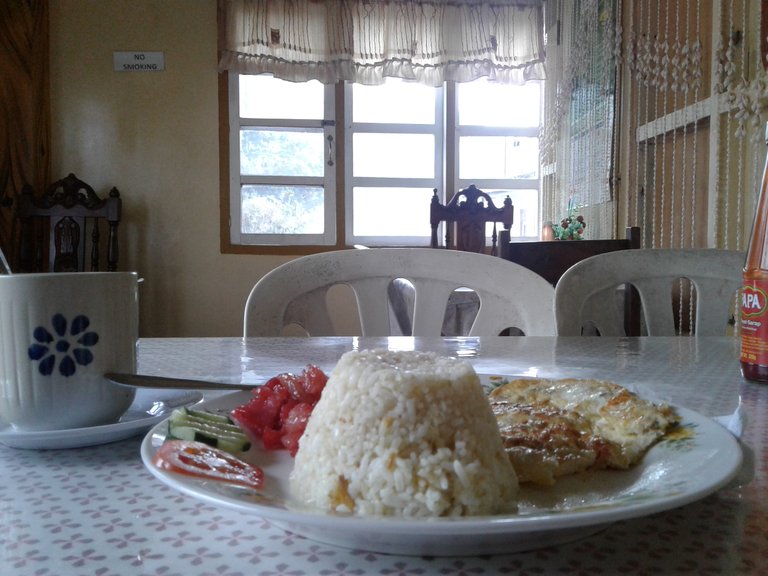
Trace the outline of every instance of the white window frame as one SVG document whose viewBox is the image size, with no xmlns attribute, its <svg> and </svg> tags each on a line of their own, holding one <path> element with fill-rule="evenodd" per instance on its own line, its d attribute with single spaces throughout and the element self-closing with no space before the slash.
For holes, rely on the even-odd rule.
<svg viewBox="0 0 768 576">
<path fill-rule="evenodd" d="M 460 164 L 459 159 L 460 150 L 459 141 L 461 137 L 482 136 L 501 136 L 505 137 L 536 138 L 540 140 L 540 127 L 495 127 L 464 125 L 459 125 L 459 107 L 456 101 L 455 84 L 448 84 L 448 91 L 452 105 L 453 117 L 451 122 L 454 136 L 450 144 L 454 160 L 451 164 L 453 167 L 447 179 L 456 191 L 463 189 L 473 184 L 479 189 L 490 194 L 500 190 L 536 190 L 538 202 L 539 220 L 542 213 L 541 182 L 541 168 L 539 165 L 539 178 L 535 179 L 459 178 L 459 171 Z M 534 227 L 535 235 L 525 236 L 514 236 L 514 241 L 534 241 L 539 240 L 539 227 Z M 542 83 L 540 94 L 540 122 L 544 104 Z M 514 220 L 518 222 L 518 212 L 515 206 Z"/>
<path fill-rule="evenodd" d="M 335 113 L 334 90 L 333 85 L 325 86 L 324 95 L 324 120 L 284 120 L 240 118 L 239 89 L 239 75 L 234 72 L 228 72 L 229 116 L 229 173 L 230 177 L 229 190 L 229 237 L 231 245 L 256 246 L 289 246 L 308 245 L 327 246 L 336 244 L 337 238 L 336 211 L 336 176 Z M 248 234 L 242 232 L 241 186 L 253 184 L 280 185 L 307 185 L 322 186 L 324 191 L 324 232 L 320 234 Z M 274 129 L 301 128 L 312 130 L 322 130 L 325 147 L 324 177 L 253 176 L 240 174 L 240 128 L 270 128 Z"/>
<path fill-rule="evenodd" d="M 542 208 L 541 188 L 540 179 L 522 179 L 470 178 L 459 178 L 458 154 L 460 136 L 506 136 L 539 138 L 539 128 L 493 128 L 477 126 L 457 126 L 452 144 L 456 151 L 457 161 L 454 165 L 452 180 L 456 182 L 455 190 L 461 190 L 473 184 L 479 189 L 492 195 L 496 192 L 501 191 L 523 190 L 528 191 L 535 190 L 537 195 L 539 218 L 541 220 Z M 539 227 L 534 227 L 533 234 L 525 235 L 517 235 L 512 237 L 514 241 L 539 241 Z M 514 217 L 514 222 L 519 222 L 519 208 L 515 204 Z M 501 203 L 495 202 L 499 208 Z"/>
<path fill-rule="evenodd" d="M 303 121 L 239 118 L 239 75 L 229 72 L 228 77 L 229 129 L 229 239 L 231 247 L 263 247 L 268 250 L 303 246 L 308 249 L 358 245 L 373 246 L 421 246 L 429 244 L 430 230 L 428 219 L 424 224 L 424 234 L 417 236 L 355 236 L 353 225 L 353 189 L 357 186 L 420 188 L 437 189 L 440 201 L 444 203 L 456 192 L 472 184 L 489 193 L 504 190 L 532 190 L 537 194 L 539 215 L 542 209 L 541 179 L 509 179 L 459 178 L 459 139 L 466 136 L 507 136 L 540 138 L 539 127 L 523 128 L 493 128 L 482 126 L 459 126 L 455 83 L 449 82 L 437 90 L 434 125 L 361 123 L 352 123 L 352 84 L 345 84 L 343 90 L 334 85 L 326 85 L 324 99 L 324 120 Z M 324 177 L 304 177 L 248 176 L 240 174 L 240 130 L 244 127 L 284 129 L 294 128 L 321 129 L 326 143 L 326 162 Z M 324 232 L 320 234 L 241 234 L 241 186 L 249 184 L 298 185 L 322 185 L 324 190 Z M 353 136 L 357 133 L 385 133 L 432 134 L 436 143 L 433 178 L 353 177 Z M 342 93 L 344 122 L 341 148 L 336 146 L 336 97 Z M 538 240 L 538 226 L 534 226 L 535 235 L 513 237 L 518 241 Z M 337 207 L 342 202 L 344 223 L 341 230 Z M 344 182 L 344 191 L 337 191 L 337 173 Z M 337 164 L 343 160 L 343 167 L 337 172 Z M 516 209 L 515 220 L 520 219 Z"/>
<path fill-rule="evenodd" d="M 375 236 L 355 235 L 353 227 L 353 191 L 355 187 L 420 188 L 437 189 L 442 202 L 444 199 L 444 114 L 444 89 L 440 88 L 436 89 L 435 116 L 433 124 L 362 123 L 353 121 L 352 106 L 353 108 L 352 84 L 344 83 L 344 98 L 345 188 L 344 192 L 345 214 L 345 240 L 348 245 L 399 246 L 415 246 L 428 244 L 431 231 L 428 219 L 424 223 L 424 234 L 417 236 L 389 236 L 385 237 Z M 354 155 L 353 138 L 355 133 L 371 133 L 422 134 L 433 135 L 435 143 L 435 154 L 432 178 L 397 177 L 354 177 L 353 172 L 353 163 Z"/>
</svg>

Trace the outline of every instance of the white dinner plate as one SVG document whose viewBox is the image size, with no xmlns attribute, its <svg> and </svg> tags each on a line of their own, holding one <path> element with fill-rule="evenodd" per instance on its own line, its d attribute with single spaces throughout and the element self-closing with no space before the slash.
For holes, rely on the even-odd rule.
<svg viewBox="0 0 768 576">
<path fill-rule="evenodd" d="M 134 401 L 118 422 L 95 426 L 60 430 L 40 431 L 18 431 L 8 426 L 0 429 L 0 443 L 13 448 L 32 449 L 65 449 L 109 443 L 128 438 L 143 433 L 166 418 L 174 408 L 199 402 L 204 398 L 200 392 L 183 390 L 179 391 L 152 389 L 138 389 Z"/>
<path fill-rule="evenodd" d="M 142 460 L 149 471 L 167 485 L 206 502 L 263 517 L 279 527 L 323 543 L 362 550 L 409 555 L 447 556 L 511 553 L 564 543 L 593 534 L 613 522 L 647 515 L 685 505 L 713 493 L 734 478 L 741 465 L 741 450 L 735 437 L 715 421 L 687 409 L 677 408 L 684 426 L 691 430 L 683 439 L 663 441 L 655 445 L 637 466 L 627 471 L 597 471 L 559 479 L 555 487 L 520 487 L 518 513 L 498 516 L 426 519 L 355 517 L 302 510 L 288 496 L 288 478 L 294 461 L 286 451 L 268 452 L 254 445 L 243 458 L 262 467 L 265 474 L 264 488 L 258 492 L 162 470 L 152 463 L 153 456 L 167 434 L 167 422 L 160 423 L 147 434 L 141 446 Z M 247 402 L 250 392 L 239 392 L 202 403 L 206 408 L 225 411 Z"/>
</svg>

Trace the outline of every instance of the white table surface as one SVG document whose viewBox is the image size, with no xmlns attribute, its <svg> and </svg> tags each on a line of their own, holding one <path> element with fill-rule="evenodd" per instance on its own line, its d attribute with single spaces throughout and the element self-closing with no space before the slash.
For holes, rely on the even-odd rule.
<svg viewBox="0 0 768 576">
<path fill-rule="evenodd" d="M 0 575 L 185 575 L 304 575 L 661 574 L 768 574 L 768 386 L 743 381 L 738 368 L 738 341 L 728 338 L 522 338 L 385 339 L 331 338 L 309 339 L 144 339 L 139 345 L 139 370 L 144 373 L 214 379 L 225 382 L 260 382 L 282 371 L 297 371 L 310 362 L 330 371 L 341 354 L 349 349 L 381 347 L 432 350 L 469 359 L 478 372 L 563 377 L 570 376 L 608 378 L 709 416 L 732 413 L 740 402 L 749 422 L 741 438 L 746 460 L 737 479 L 719 492 L 685 507 L 634 520 L 622 521 L 597 534 L 569 544 L 515 554 L 479 557 L 414 557 L 387 555 L 327 546 L 287 532 L 262 519 L 208 504 L 177 492 L 156 480 L 144 467 L 139 456 L 140 436 L 100 446 L 62 450 L 23 450 L 0 446 Z"/>
</svg>

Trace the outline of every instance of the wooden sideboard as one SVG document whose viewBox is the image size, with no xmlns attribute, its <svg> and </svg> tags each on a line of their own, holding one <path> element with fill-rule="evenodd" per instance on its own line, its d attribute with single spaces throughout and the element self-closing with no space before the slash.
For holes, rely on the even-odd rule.
<svg viewBox="0 0 768 576">
<path fill-rule="evenodd" d="M 552 284 L 555 285 L 566 270 L 579 261 L 595 255 L 607 252 L 640 248 L 641 240 L 641 231 L 639 227 L 627 227 L 625 239 L 585 240 L 522 242 L 510 242 L 506 229 L 500 235 L 500 256 L 505 259 L 522 265 L 539 274 Z M 633 287 L 624 288 L 625 328 L 627 335 L 637 336 L 641 334 L 639 296 Z"/>
<path fill-rule="evenodd" d="M 597 254 L 619 250 L 640 248 L 640 227 L 628 227 L 626 231 L 626 238 L 622 239 L 521 242 L 510 242 L 508 238 L 502 238 L 500 245 L 500 256 L 505 259 L 522 265 L 536 272 L 552 284 L 555 285 L 564 272 L 578 261 Z"/>
</svg>

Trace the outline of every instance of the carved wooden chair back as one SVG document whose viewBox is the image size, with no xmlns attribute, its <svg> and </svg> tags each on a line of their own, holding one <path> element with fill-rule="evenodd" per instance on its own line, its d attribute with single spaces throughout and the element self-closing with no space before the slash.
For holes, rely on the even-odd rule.
<svg viewBox="0 0 768 576">
<path fill-rule="evenodd" d="M 117 231 L 121 218 L 121 199 L 118 189 L 113 187 L 106 198 L 100 198 L 91 186 L 71 174 L 51 184 L 43 196 L 35 196 L 31 186 L 25 185 L 19 198 L 18 215 L 21 225 L 21 233 L 18 262 L 20 272 L 61 272 L 94 271 L 101 269 L 103 260 L 107 271 L 117 270 L 119 251 Z"/>
<path fill-rule="evenodd" d="M 431 240 L 431 248 L 439 248 L 438 235 L 438 228 L 441 222 L 445 222 L 445 248 L 482 253 L 488 252 L 486 244 L 486 223 L 493 223 L 490 252 L 494 256 L 498 255 L 498 244 L 497 223 L 501 223 L 507 236 L 513 222 L 514 210 L 510 196 L 505 197 L 502 207 L 497 207 L 489 194 L 472 185 L 456 193 L 446 205 L 440 203 L 436 189 L 434 190 L 430 208 Z"/>
</svg>

